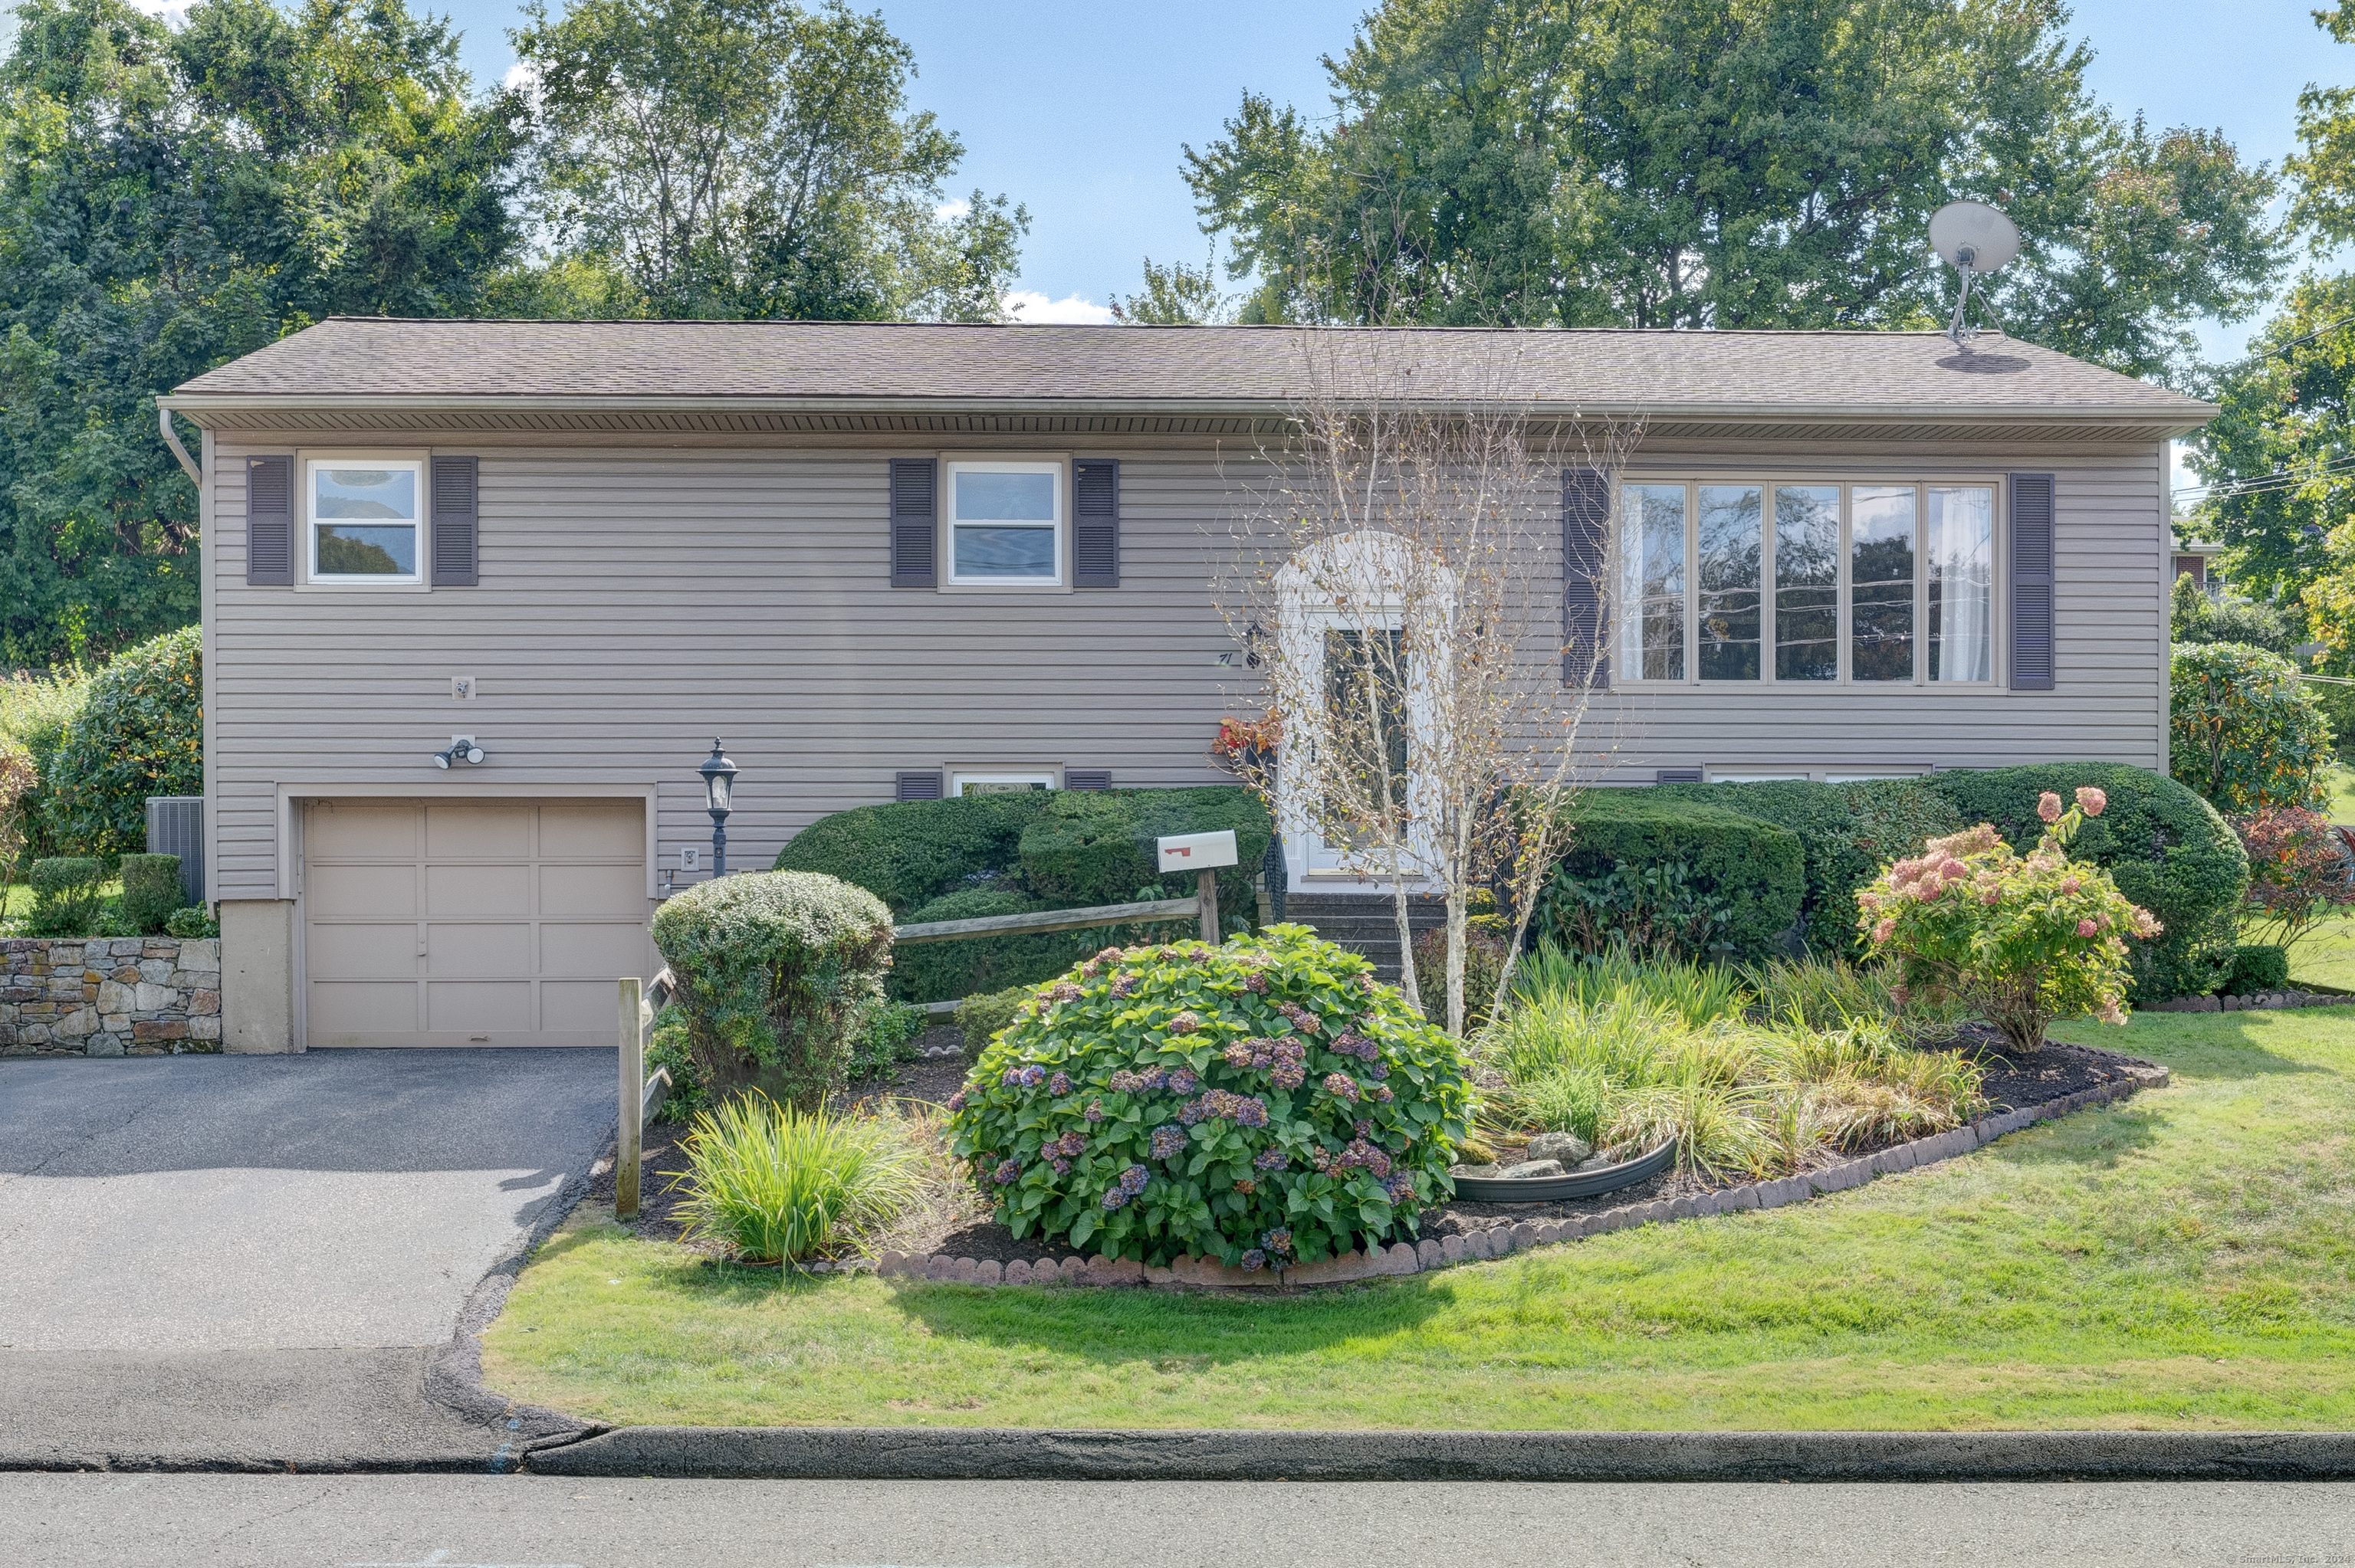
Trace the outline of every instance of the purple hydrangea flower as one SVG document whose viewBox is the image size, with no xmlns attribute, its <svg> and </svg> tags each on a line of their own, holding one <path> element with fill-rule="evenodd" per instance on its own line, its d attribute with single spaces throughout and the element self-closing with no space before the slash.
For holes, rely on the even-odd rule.
<svg viewBox="0 0 2355 1568">
<path fill-rule="evenodd" d="M 999 1185 L 1010 1184 L 1018 1179 L 1020 1172 L 1019 1163 L 1017 1160 L 1009 1158 L 1001 1161 L 993 1171 L 993 1180 Z"/>
<path fill-rule="evenodd" d="M 1288 1166 L 1288 1155 L 1280 1148 L 1272 1147 L 1259 1153 L 1252 1162 L 1255 1169 L 1271 1171 L 1285 1170 Z"/>
<path fill-rule="evenodd" d="M 1150 1147 L 1152 1158 L 1166 1160 L 1176 1157 L 1185 1151 L 1189 1141 L 1184 1128 L 1175 1125 L 1166 1125 L 1155 1129 L 1151 1135 Z"/>
<path fill-rule="evenodd" d="M 1277 1227 L 1264 1233 L 1260 1239 L 1261 1245 L 1271 1257 L 1280 1261 L 1289 1258 L 1293 1253 L 1293 1234 L 1288 1228 Z"/>
<path fill-rule="evenodd" d="M 1118 1182 L 1119 1188 L 1132 1196 L 1141 1193 L 1150 1181 L 1150 1172 L 1147 1167 L 1141 1164 L 1133 1164 L 1124 1170 Z"/>
<path fill-rule="evenodd" d="M 1171 1018 L 1166 1026 L 1168 1033 L 1183 1035 L 1198 1032 L 1202 1026 L 1202 1020 L 1191 1011 L 1181 1011 Z"/>
<path fill-rule="evenodd" d="M 945 1102 L 945 1108 L 953 1113 L 962 1110 L 965 1106 L 967 1098 L 966 1091 L 961 1088 Z"/>
<path fill-rule="evenodd" d="M 1352 1104 L 1359 1098 L 1359 1089 L 1356 1081 L 1345 1074 L 1337 1072 L 1327 1075 L 1322 1081 L 1322 1087 L 1335 1097 Z"/>
<path fill-rule="evenodd" d="M 1380 1104 L 1391 1104 L 1394 1097 L 1393 1091 L 1385 1084 L 1377 1084 L 1369 1091 L 1371 1097 Z"/>
<path fill-rule="evenodd" d="M 1050 1094 L 1057 1097 L 1064 1096 L 1071 1092 L 1071 1083 L 1067 1074 L 1058 1071 L 1048 1079 L 1048 1087 Z"/>
<path fill-rule="evenodd" d="M 1269 988 L 1268 977 L 1263 970 L 1254 969 L 1247 976 L 1243 983 L 1246 990 L 1254 994 L 1264 995 Z"/>
<path fill-rule="evenodd" d="M 1353 1131 L 1358 1139 L 1364 1139 L 1372 1138 L 1374 1130 L 1374 1125 L 1370 1119 L 1360 1119 L 1354 1124 Z"/>
<path fill-rule="evenodd" d="M 1106 1190 L 1102 1200 L 1102 1207 L 1108 1211 L 1116 1210 L 1125 1205 L 1131 1195 L 1117 1184 Z"/>
<path fill-rule="evenodd" d="M 1141 983 L 1139 978 L 1134 975 L 1124 974 L 1115 979 L 1112 987 L 1112 991 L 1114 997 L 1124 999 L 1133 996 Z"/>
<path fill-rule="evenodd" d="M 1104 1114 L 1101 1099 L 1091 1100 L 1083 1113 L 1085 1119 L 1092 1123 L 1098 1123 L 1103 1119 Z"/>
<path fill-rule="evenodd" d="M 1181 1096 L 1190 1094 L 1199 1085 L 1199 1080 L 1191 1070 L 1182 1066 L 1168 1074 L 1167 1086 L 1171 1092 Z"/>
<path fill-rule="evenodd" d="M 1054 1171 L 1059 1174 L 1068 1174 L 1071 1169 L 1070 1160 L 1058 1156 L 1051 1159 L 1049 1162 Z"/>
<path fill-rule="evenodd" d="M 1241 1256 L 1240 1266 L 1246 1271 L 1255 1271 L 1264 1266 L 1267 1260 L 1265 1251 L 1256 1248 L 1245 1251 Z"/>
</svg>

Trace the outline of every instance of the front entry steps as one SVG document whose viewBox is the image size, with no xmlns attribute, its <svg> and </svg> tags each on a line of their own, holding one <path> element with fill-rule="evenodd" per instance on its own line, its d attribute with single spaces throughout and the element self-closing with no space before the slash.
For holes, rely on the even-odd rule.
<svg viewBox="0 0 2355 1568">
<path fill-rule="evenodd" d="M 1285 921 L 1310 927 L 1322 938 L 1372 959 L 1380 980 L 1395 982 L 1401 974 L 1394 900 L 1390 895 L 1311 893 L 1295 886 L 1285 897 Z M 1410 906 L 1410 926 L 1416 935 L 1444 926 L 1445 902 L 1434 897 L 1413 898 Z"/>
</svg>

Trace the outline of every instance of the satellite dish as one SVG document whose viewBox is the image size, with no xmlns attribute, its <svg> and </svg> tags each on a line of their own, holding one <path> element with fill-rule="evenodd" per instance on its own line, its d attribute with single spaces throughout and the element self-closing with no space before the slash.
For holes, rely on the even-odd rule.
<svg viewBox="0 0 2355 1568">
<path fill-rule="evenodd" d="M 1988 275 L 2009 262 L 2018 253 L 2021 240 L 2019 228 L 2000 210 L 1977 201 L 1956 201 L 1940 207 L 1929 220 L 1929 238 L 1935 252 L 1961 274 L 1961 289 L 1947 334 L 1958 344 L 1976 334 L 1964 323 L 1973 275 Z"/>
</svg>

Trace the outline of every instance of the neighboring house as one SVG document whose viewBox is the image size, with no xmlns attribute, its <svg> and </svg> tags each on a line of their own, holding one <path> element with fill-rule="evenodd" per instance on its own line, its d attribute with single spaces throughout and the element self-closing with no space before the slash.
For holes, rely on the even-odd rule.
<svg viewBox="0 0 2355 1568">
<path fill-rule="evenodd" d="M 2175 576 L 2190 575 L 2200 588 L 2211 598 L 2221 598 L 2227 589 L 2227 580 L 2219 559 L 2225 548 L 2222 544 L 2195 541 L 2174 547 L 2171 570 Z"/>
<path fill-rule="evenodd" d="M 613 1037 L 616 975 L 646 971 L 648 912 L 710 836 L 696 768 L 718 736 L 738 763 L 730 862 L 755 869 L 816 816 L 882 800 L 977 788 L 1180 786 L 1224 780 L 1210 749 L 1220 716 L 1254 711 L 1247 670 L 1209 596 L 1244 483 L 1302 388 L 1303 329 L 332 320 L 194 380 L 163 401 L 202 428 L 208 885 L 221 904 L 233 1049 L 399 1043 L 603 1043 Z M 1538 416 L 1643 416 L 1605 551 L 1583 546 L 1614 498 L 1566 473 L 1566 620 L 1600 604 L 1611 652 L 1587 733 L 1613 736 L 1609 779 L 1878 777 L 2073 757 L 2165 767 L 2169 440 L 2203 423 L 2210 407 L 2027 344 L 1916 334 L 1429 331 L 1386 334 L 1381 351 L 1429 398 L 1511 397 Z M 472 736 L 486 760 L 437 767 L 453 736 Z M 1294 888 L 1316 882 L 1295 834 Z"/>
</svg>

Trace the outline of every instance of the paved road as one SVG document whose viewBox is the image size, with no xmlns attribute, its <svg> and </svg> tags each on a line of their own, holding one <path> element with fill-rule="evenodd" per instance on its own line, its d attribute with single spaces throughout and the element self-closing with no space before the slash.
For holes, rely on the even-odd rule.
<svg viewBox="0 0 2355 1568">
<path fill-rule="evenodd" d="M 571 1178 L 584 1173 L 611 1134 L 613 1058 L 597 1051 L 317 1052 L 292 1057 L 190 1056 L 118 1061 L 24 1059 L 0 1062 L 0 1461 L 182 1458 L 255 1464 L 325 1463 L 370 1453 L 416 1463 L 478 1461 L 513 1439 L 428 1397 L 435 1364 L 485 1275 L 513 1255 Z"/>
<path fill-rule="evenodd" d="M 0 1475 L 0 1532 L 12 1561 L 35 1568 L 235 1564 L 240 1568 L 555 1568 L 930 1565 L 933 1568 L 1087 1568 L 1114 1563 L 1170 1568 L 1350 1564 L 1354 1568 L 1567 1568 L 1571 1565 L 1860 1568 L 1904 1565 L 2312 1568 L 2355 1564 L 2355 1485 L 2177 1484 L 1924 1486 L 1393 1484 L 1388 1485 L 585 1481 L 528 1477 L 140 1477 Z"/>
</svg>

